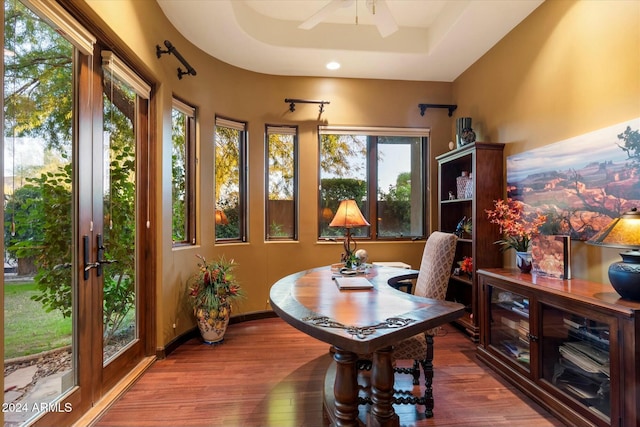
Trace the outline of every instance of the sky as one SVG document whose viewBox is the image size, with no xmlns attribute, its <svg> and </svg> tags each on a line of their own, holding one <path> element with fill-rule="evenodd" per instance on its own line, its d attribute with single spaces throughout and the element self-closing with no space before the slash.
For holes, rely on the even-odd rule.
<svg viewBox="0 0 640 427">
<path fill-rule="evenodd" d="M 15 163 L 16 168 L 21 167 L 44 166 L 44 148 L 43 143 L 40 139 L 36 138 L 23 137 L 17 138 L 6 137 L 4 141 L 4 176 L 9 177 L 13 176 L 13 168 Z"/>
<path fill-rule="evenodd" d="M 581 168 L 593 162 L 601 162 L 605 161 L 622 162 L 626 161 L 628 155 L 615 144 L 624 142 L 616 136 L 624 131 L 628 125 L 633 130 L 640 130 L 640 117 L 592 132 L 547 145 L 539 148 L 507 157 L 507 183 L 516 183 L 531 174 L 552 171 L 562 171 L 573 168 Z"/>
</svg>

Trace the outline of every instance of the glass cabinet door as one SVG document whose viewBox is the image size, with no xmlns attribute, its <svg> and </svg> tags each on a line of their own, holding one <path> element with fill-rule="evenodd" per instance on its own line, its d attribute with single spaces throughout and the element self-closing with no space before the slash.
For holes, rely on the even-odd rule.
<svg viewBox="0 0 640 427">
<path fill-rule="evenodd" d="M 542 378 L 578 403 L 587 407 L 598 418 L 609 424 L 611 415 L 610 356 L 610 337 L 613 333 L 611 325 L 553 307 L 542 304 Z"/>
<path fill-rule="evenodd" d="M 490 285 L 489 290 L 490 301 L 489 306 L 489 340 L 488 344 L 505 357 L 516 362 L 518 366 L 529 372 L 530 368 L 530 345 L 529 298 L 525 296 Z"/>
</svg>

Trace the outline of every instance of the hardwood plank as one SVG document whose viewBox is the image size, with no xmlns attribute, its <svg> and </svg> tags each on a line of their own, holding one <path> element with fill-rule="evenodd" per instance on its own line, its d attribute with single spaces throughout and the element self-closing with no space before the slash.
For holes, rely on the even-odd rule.
<svg viewBox="0 0 640 427">
<path fill-rule="evenodd" d="M 298 331 L 278 318 L 271 318 L 230 325 L 222 345 L 209 346 L 194 338 L 179 347 L 165 359 L 157 361 L 94 425 L 100 427 L 137 426 L 169 426 L 280 427 L 291 426 L 320 427 L 325 425 L 322 409 L 322 389 L 326 368 L 332 361 L 328 345 Z M 444 335 L 435 339 L 434 418 L 426 419 L 411 405 L 395 405 L 403 426 L 525 426 L 538 427 L 563 425 L 478 361 L 475 356 L 475 345 L 454 327 L 447 325 L 443 329 Z M 396 375 L 396 388 L 413 389 L 408 375 Z"/>
</svg>

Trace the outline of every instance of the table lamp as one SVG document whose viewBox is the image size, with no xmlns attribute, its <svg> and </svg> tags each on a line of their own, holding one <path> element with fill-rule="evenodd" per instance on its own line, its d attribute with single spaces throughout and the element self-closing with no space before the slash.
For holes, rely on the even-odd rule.
<svg viewBox="0 0 640 427">
<path fill-rule="evenodd" d="M 215 224 L 218 225 L 226 225 L 229 223 L 226 215 L 223 210 L 216 209 L 215 212 Z"/>
<path fill-rule="evenodd" d="M 345 251 L 342 256 L 342 261 L 348 265 L 353 258 L 353 253 L 355 252 L 357 245 L 351 234 L 351 228 L 357 227 L 368 226 L 370 225 L 362 214 L 355 201 L 356 200 L 342 200 L 334 217 L 329 225 L 331 227 L 342 227 L 346 229 L 346 233 L 344 241 L 344 247 Z"/>
<path fill-rule="evenodd" d="M 618 218 L 614 219 L 610 224 L 590 239 L 587 243 L 593 245 L 626 249 L 630 250 L 620 253 L 622 261 L 611 264 L 608 271 L 608 276 L 611 284 L 621 297 L 626 299 L 640 301 L 640 250 L 640 212 L 634 207 L 632 210 L 625 213 Z"/>
</svg>

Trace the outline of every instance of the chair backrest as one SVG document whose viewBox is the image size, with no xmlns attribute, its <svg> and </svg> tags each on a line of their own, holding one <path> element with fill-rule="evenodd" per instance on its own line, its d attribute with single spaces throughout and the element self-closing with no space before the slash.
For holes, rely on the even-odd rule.
<svg viewBox="0 0 640 427">
<path fill-rule="evenodd" d="M 416 283 L 415 294 L 421 296 L 429 298 L 443 300 L 445 299 L 448 285 L 456 250 L 457 237 L 454 234 L 435 231 L 428 238 L 426 242 Z"/>
</svg>

